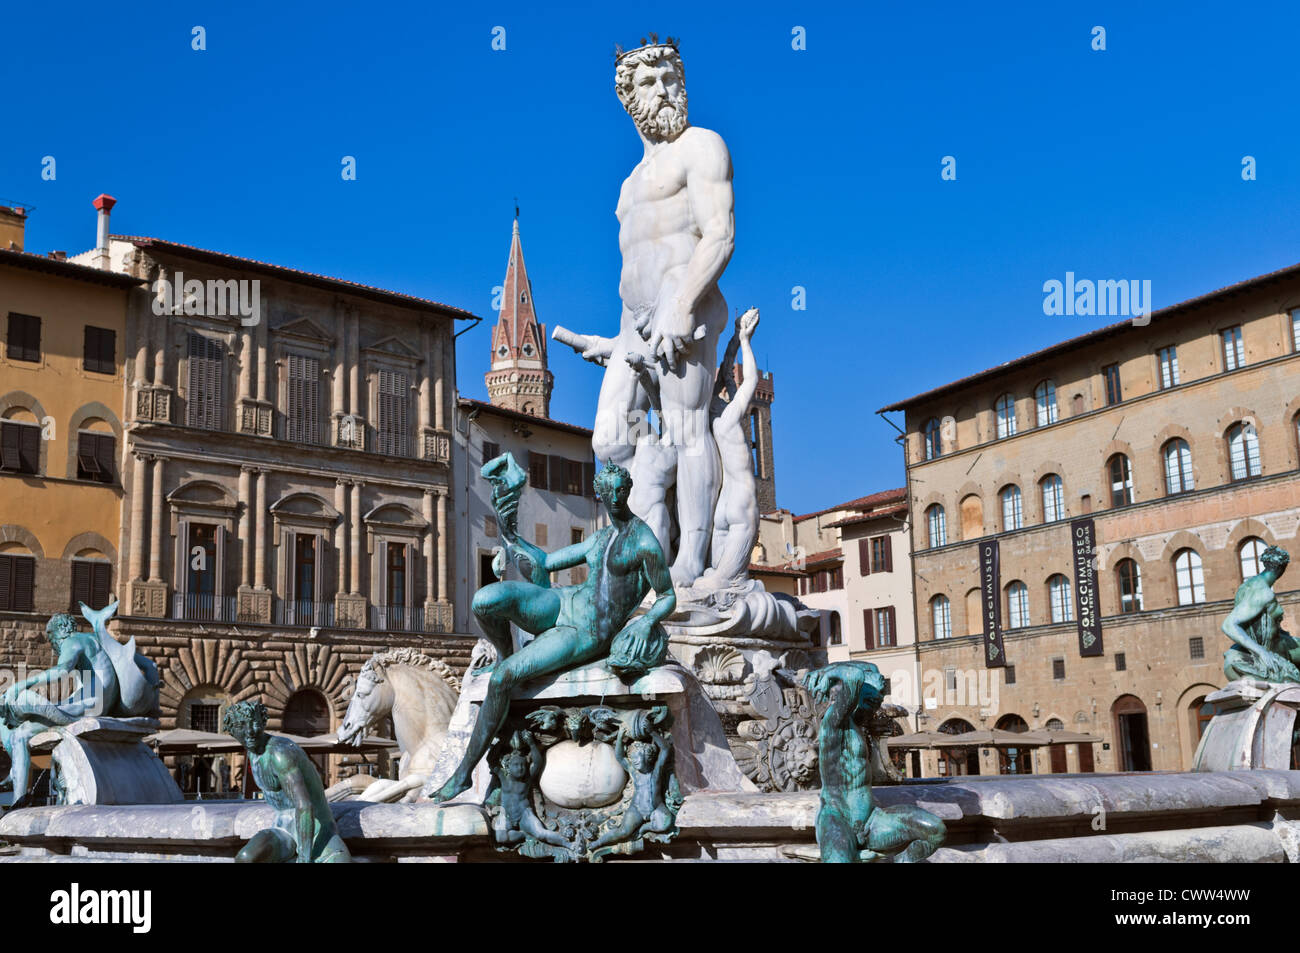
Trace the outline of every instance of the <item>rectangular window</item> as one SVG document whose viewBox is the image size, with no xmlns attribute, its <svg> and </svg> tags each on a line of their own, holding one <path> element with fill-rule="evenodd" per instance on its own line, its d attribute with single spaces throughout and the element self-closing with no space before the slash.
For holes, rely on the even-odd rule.
<svg viewBox="0 0 1300 953">
<path fill-rule="evenodd" d="M 1122 652 L 1117 652 L 1114 657 L 1115 667 L 1115 671 L 1126 671 L 1126 653 Z"/>
<path fill-rule="evenodd" d="M 1225 371 L 1233 371 L 1245 365 L 1244 345 L 1241 325 L 1222 330 L 1221 337 Z"/>
<path fill-rule="evenodd" d="M 115 438 L 113 434 L 96 433 L 83 431 L 78 433 L 77 474 L 78 479 L 109 483 L 115 482 Z"/>
<path fill-rule="evenodd" d="M 564 492 L 571 495 L 582 496 L 583 492 L 582 486 L 583 466 L 581 461 L 573 461 L 564 459 Z"/>
<path fill-rule="evenodd" d="M 482 447 L 482 458 L 481 463 L 485 465 L 500 455 L 501 451 L 500 445 L 494 442 L 484 440 Z"/>
<path fill-rule="evenodd" d="M 297 443 L 316 444 L 320 442 L 321 367 L 318 359 L 290 353 L 288 359 L 286 423 L 286 439 Z"/>
<path fill-rule="evenodd" d="M 893 606 L 887 606 L 876 610 L 874 614 L 876 622 L 876 647 L 891 647 L 896 645 L 895 610 Z"/>
<path fill-rule="evenodd" d="M 957 677 L 956 670 L 952 668 L 948 668 L 944 670 L 945 678 L 945 690 L 949 692 L 956 692 L 957 684 Z"/>
<path fill-rule="evenodd" d="M 830 570 L 830 582 L 829 580 L 830 589 L 835 590 L 843 589 L 843 572 L 842 567 L 837 567 Z"/>
<path fill-rule="evenodd" d="M 578 544 L 583 542 L 585 538 L 585 533 L 583 529 L 579 527 L 572 527 L 570 543 L 573 544 Z"/>
<path fill-rule="evenodd" d="M 317 560 L 316 545 L 316 536 L 298 532 L 294 537 L 294 550 L 293 598 L 295 602 L 309 604 L 315 601 Z M 311 619 L 310 610 L 300 614 L 295 613 L 296 618 Z"/>
<path fill-rule="evenodd" d="M 1196 660 L 1204 659 L 1205 655 L 1203 637 L 1189 637 L 1189 659 Z"/>
<path fill-rule="evenodd" d="M 1012 685 L 1016 683 L 1016 674 L 1014 665 L 1006 665 L 1004 668 L 1004 685 Z"/>
<path fill-rule="evenodd" d="M 189 706 L 188 712 L 189 726 L 190 730 L 216 733 L 220 731 L 219 715 L 220 711 L 220 704 L 210 704 L 194 703 Z"/>
<path fill-rule="evenodd" d="M 1172 345 L 1158 350 L 1158 356 L 1160 368 L 1160 389 L 1166 389 L 1180 384 L 1178 360 L 1176 346 Z"/>
<path fill-rule="evenodd" d="M 545 548 L 548 544 L 548 526 L 544 523 L 536 523 L 534 530 L 534 542 L 540 547 Z"/>
<path fill-rule="evenodd" d="M 39 362 L 40 356 L 41 319 L 37 316 L 10 312 L 8 316 L 7 347 L 7 356 L 9 360 Z"/>
<path fill-rule="evenodd" d="M 32 474 L 39 474 L 40 460 L 41 427 L 34 424 L 19 423 L 6 421 L 0 424 L 0 469 L 13 472 Z"/>
<path fill-rule="evenodd" d="M 546 454 L 529 451 L 529 483 L 533 488 L 544 490 L 548 489 L 547 473 L 548 469 L 548 458 Z"/>
<path fill-rule="evenodd" d="M 386 544 L 387 555 L 386 563 L 387 573 L 386 588 L 387 606 L 392 607 L 403 607 L 406 603 L 407 574 L 406 555 L 406 544 L 390 542 Z"/>
<path fill-rule="evenodd" d="M 85 326 L 83 346 L 83 369 L 89 372 L 111 374 L 115 373 L 115 330 Z"/>
<path fill-rule="evenodd" d="M 1291 311 L 1292 330 L 1293 338 L 1293 351 L 1300 352 L 1300 308 L 1296 308 Z"/>
<path fill-rule="evenodd" d="M 1120 506 L 1132 504 L 1134 500 L 1131 463 L 1125 454 L 1116 454 L 1110 460 L 1111 506 Z"/>
<path fill-rule="evenodd" d="M 891 539 L 887 536 L 871 538 L 871 572 L 892 572 L 892 564 Z"/>
<path fill-rule="evenodd" d="M 83 601 L 91 609 L 100 609 L 107 605 L 110 600 L 111 564 L 105 561 L 74 559 L 72 563 L 72 580 L 70 608 L 76 610 Z"/>
<path fill-rule="evenodd" d="M 31 556 L 0 555 L 0 610 L 30 612 L 34 610 L 34 590 L 35 558 Z"/>
<path fill-rule="evenodd" d="M 1101 368 L 1105 383 L 1107 405 L 1112 405 L 1122 401 L 1122 391 L 1120 379 L 1119 365 L 1115 363 Z"/>
<path fill-rule="evenodd" d="M 405 374 L 381 369 L 378 374 L 378 387 L 377 422 L 376 428 L 377 450 L 380 454 L 403 457 L 409 456 L 409 432 L 408 419 L 409 397 L 409 383 Z"/>
<path fill-rule="evenodd" d="M 1052 659 L 1052 671 L 1054 680 L 1065 680 L 1065 659 L 1060 657 Z"/>
<path fill-rule="evenodd" d="M 224 430 L 224 401 L 225 347 L 223 343 L 196 333 L 189 333 L 188 341 L 187 422 L 189 426 L 210 430 Z"/>
</svg>

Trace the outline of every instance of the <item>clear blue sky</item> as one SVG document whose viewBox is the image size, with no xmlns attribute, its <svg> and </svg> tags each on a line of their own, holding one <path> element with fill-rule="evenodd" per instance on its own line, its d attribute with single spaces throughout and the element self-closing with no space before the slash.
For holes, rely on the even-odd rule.
<svg viewBox="0 0 1300 953">
<path fill-rule="evenodd" d="M 503 280 L 515 195 L 539 314 L 548 325 L 612 334 L 619 314 L 615 198 L 641 147 L 612 90 L 612 49 L 654 30 L 682 37 L 692 122 L 723 134 L 735 164 L 738 244 L 722 285 L 731 306 L 764 309 L 755 349 L 774 377 L 778 502 L 800 513 L 903 482 L 902 456 L 877 407 L 1107 322 L 1042 315 L 1043 281 L 1065 276 L 1151 279 L 1156 307 L 1300 260 L 1300 144 L 1297 4 L 1094 3 L 956 4 L 699 4 L 561 6 L 504 0 L 467 13 L 450 3 L 267 3 L 10 3 L 0 8 L 0 78 L 7 100 L 0 132 L 0 200 L 33 204 L 28 249 L 82 251 L 94 243 L 93 196 L 105 190 L 119 198 L 113 230 L 157 236 L 423 295 L 491 316 L 491 288 Z M 589 425 L 600 380 L 597 370 L 555 345 L 553 417 Z M 488 324 L 461 337 L 458 371 L 462 394 L 485 397 Z M 957 181 L 940 181 L 942 156 L 957 157 Z M 340 179 L 341 156 L 357 157 L 357 181 Z M 1258 181 L 1241 180 L 1242 156 L 1257 157 Z M 807 288 L 807 311 L 790 309 L 792 286 Z M 1090 50 L 1093 26 L 1107 28 L 1107 51 Z M 206 27 L 207 51 L 191 50 L 192 26 Z M 41 181 L 41 158 L 56 157 L 57 180 Z M 791 50 L 793 26 L 807 28 L 807 51 Z M 506 51 L 491 50 L 491 29 L 506 27 Z"/>
</svg>

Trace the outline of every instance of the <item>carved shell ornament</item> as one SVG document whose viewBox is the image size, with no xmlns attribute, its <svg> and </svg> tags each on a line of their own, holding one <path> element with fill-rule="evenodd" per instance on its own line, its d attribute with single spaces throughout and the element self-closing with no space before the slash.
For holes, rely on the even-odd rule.
<svg viewBox="0 0 1300 953">
<path fill-rule="evenodd" d="M 696 656 L 692 664 L 697 676 L 702 683 L 718 685 L 738 685 L 744 680 L 746 662 L 744 656 L 736 649 L 723 645 L 709 645 L 702 649 Z"/>
</svg>

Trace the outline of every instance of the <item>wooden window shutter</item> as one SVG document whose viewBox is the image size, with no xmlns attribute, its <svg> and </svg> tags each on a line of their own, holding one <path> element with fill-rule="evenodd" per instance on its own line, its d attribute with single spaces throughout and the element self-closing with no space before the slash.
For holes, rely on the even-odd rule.
<svg viewBox="0 0 1300 953">
<path fill-rule="evenodd" d="M 549 456 L 549 466 L 548 481 L 552 492 L 562 492 L 565 485 L 565 461 L 563 457 L 556 455 Z"/>
<path fill-rule="evenodd" d="M 91 585 L 91 600 L 88 604 L 93 608 L 98 609 L 105 607 L 110 601 L 111 578 L 112 568 L 111 564 L 106 562 L 95 562 L 90 564 L 92 568 Z"/>
<path fill-rule="evenodd" d="M 78 474 L 78 479 L 100 479 L 100 469 L 96 451 L 97 447 L 96 434 L 85 432 L 79 432 L 77 452 Z"/>
<path fill-rule="evenodd" d="M 189 593 L 190 574 L 188 570 L 189 564 L 189 522 L 181 518 L 178 522 L 174 545 L 175 569 L 174 590 L 183 596 Z M 259 520 L 263 517 L 259 513 Z"/>
<path fill-rule="evenodd" d="M 8 321 L 7 356 L 10 360 L 35 362 L 40 360 L 40 317 L 10 312 Z"/>
<path fill-rule="evenodd" d="M 88 606 L 94 608 L 92 601 L 92 563 L 84 560 L 74 560 L 72 564 L 72 581 L 70 607 L 75 610 L 82 601 Z"/>
<path fill-rule="evenodd" d="M 325 601 L 324 592 L 325 534 L 317 533 L 314 538 L 315 557 L 313 583 L 313 600 L 319 605 Z"/>
<path fill-rule="evenodd" d="M 535 488 L 544 490 L 548 488 L 548 459 L 546 455 L 533 451 L 529 451 L 529 484 Z"/>
<path fill-rule="evenodd" d="M 110 434 L 98 434 L 95 440 L 95 456 L 99 471 L 99 477 L 102 482 L 110 483 L 114 482 L 116 474 L 115 460 L 116 446 L 115 436 Z"/>
<path fill-rule="evenodd" d="M 860 569 L 861 575 L 869 575 L 871 571 L 871 561 L 870 540 L 865 537 L 858 539 Z"/>
<path fill-rule="evenodd" d="M 288 354 L 286 438 L 292 442 L 314 444 L 319 442 L 320 372 L 320 363 L 318 359 L 295 354 Z"/>
<path fill-rule="evenodd" d="M 83 350 L 83 366 L 86 371 L 108 374 L 114 373 L 115 343 L 115 330 L 100 328 L 87 325 L 84 329 Z"/>
<path fill-rule="evenodd" d="M 868 650 L 876 648 L 875 630 L 873 624 L 873 614 L 871 609 L 864 609 L 863 613 L 865 640 L 865 646 Z"/>
<path fill-rule="evenodd" d="M 405 375 L 381 369 L 378 373 L 378 399 L 377 403 L 378 419 L 377 435 L 378 439 L 378 452 L 389 455 L 408 456 L 408 381 Z"/>
<path fill-rule="evenodd" d="M 499 443 L 484 440 L 483 444 L 481 464 L 486 465 L 501 454 L 501 449 Z M 530 458 L 530 466 L 531 464 L 531 456 Z"/>
<path fill-rule="evenodd" d="M 14 557 L 14 564 L 13 585 L 11 595 L 11 607 L 13 611 L 28 612 L 33 611 L 34 605 L 34 581 L 35 557 Z"/>
<path fill-rule="evenodd" d="M 295 354 L 288 354 L 287 359 L 287 375 L 286 388 L 287 392 L 286 423 L 286 439 L 292 442 L 303 442 L 304 420 L 302 358 Z"/>
<path fill-rule="evenodd" d="M 408 421 L 409 389 L 408 379 L 405 375 L 395 374 L 395 385 L 398 389 L 395 402 L 396 410 L 395 420 L 396 426 L 396 455 L 403 456 L 409 456 L 409 425 Z"/>
<path fill-rule="evenodd" d="M 415 585 L 417 577 L 416 564 L 416 546 L 408 541 L 405 545 L 405 605 L 407 609 L 413 610 L 415 603 Z M 409 615 L 407 621 L 408 627 L 412 627 L 413 620 Z"/>
<path fill-rule="evenodd" d="M 888 572 L 892 572 L 892 538 L 887 535 L 882 538 L 882 543 L 884 567 L 884 571 Z"/>
<path fill-rule="evenodd" d="M 0 424 L 0 468 L 11 470 L 19 470 L 21 461 L 21 430 L 19 425 L 11 423 Z"/>
<path fill-rule="evenodd" d="M 583 463 L 582 481 L 583 487 L 583 496 L 590 498 L 595 498 L 594 482 L 595 474 L 595 460 L 589 460 Z"/>
<path fill-rule="evenodd" d="M 0 555 L 0 610 L 11 610 L 13 566 L 16 557 Z"/>
<path fill-rule="evenodd" d="M 224 368 L 225 348 L 222 343 L 191 331 L 188 337 L 188 355 L 189 361 L 187 411 L 187 422 L 190 426 L 212 430 L 224 430 Z"/>
<path fill-rule="evenodd" d="M 214 596 L 218 600 L 215 618 L 221 619 L 222 607 L 220 601 L 224 595 L 224 588 L 226 541 L 226 529 L 222 526 L 216 526 L 214 530 L 214 563 L 212 568 L 214 584 L 213 588 Z"/>
<path fill-rule="evenodd" d="M 20 464 L 19 469 L 24 472 L 36 474 L 40 472 L 40 450 L 41 428 L 33 425 L 20 427 Z"/>
</svg>

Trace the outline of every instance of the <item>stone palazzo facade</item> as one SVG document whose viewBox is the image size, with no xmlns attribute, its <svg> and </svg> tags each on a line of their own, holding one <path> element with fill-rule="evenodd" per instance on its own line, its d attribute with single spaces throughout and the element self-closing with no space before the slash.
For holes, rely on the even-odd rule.
<svg viewBox="0 0 1300 953">
<path fill-rule="evenodd" d="M 130 638 L 162 668 L 164 727 L 211 728 L 230 702 L 260 695 L 271 710 L 271 728 L 305 734 L 331 731 L 343 717 L 352 677 L 374 651 L 406 645 L 462 666 L 474 640 L 455 634 L 451 425 L 455 401 L 453 324 L 473 315 L 435 302 L 151 238 L 112 236 L 107 257 L 110 269 L 146 280 L 147 286 L 132 294 L 127 314 L 125 448 L 118 639 Z M 256 315 L 240 314 L 231 301 L 258 300 Z M 168 301 L 156 282 L 182 282 Z"/>
<path fill-rule="evenodd" d="M 932 730 L 1062 727 L 1099 737 L 1092 766 L 1073 745 L 1022 755 L 1017 771 L 1188 770 L 1208 715 L 1203 697 L 1223 685 L 1222 654 L 1228 642 L 1219 627 L 1243 578 L 1256 574 L 1263 547 L 1277 545 L 1300 557 L 1300 265 L 1153 312 L 1147 325 L 1124 321 L 883 408 L 904 413 L 920 685 L 925 698 L 916 727 Z M 1080 595 L 1073 557 L 1072 523 L 1084 518 L 1094 521 L 1102 654 L 1083 656 L 1077 621 Z M 1001 566 L 995 592 L 1002 621 L 1006 668 L 985 668 L 983 596 L 979 552 L 989 542 L 998 542 Z M 1008 771 L 1011 766 L 992 748 L 959 762 L 927 751 L 924 774 Z M 1277 586 L 1289 631 L 1297 632 L 1300 576 L 1293 566 Z"/>
</svg>

